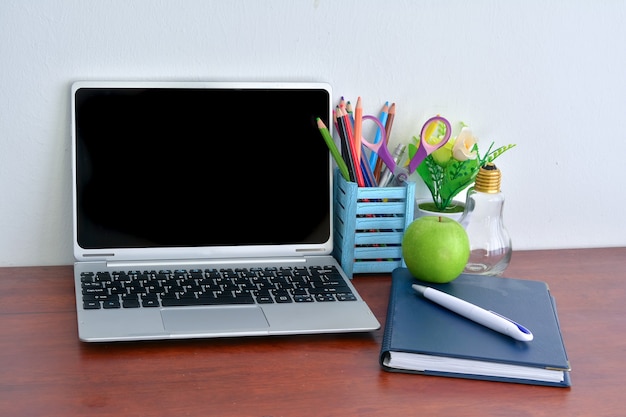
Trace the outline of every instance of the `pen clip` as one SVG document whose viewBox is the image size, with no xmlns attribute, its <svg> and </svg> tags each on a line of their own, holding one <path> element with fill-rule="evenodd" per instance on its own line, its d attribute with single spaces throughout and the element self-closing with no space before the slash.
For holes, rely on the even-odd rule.
<svg viewBox="0 0 626 417">
<path fill-rule="evenodd" d="M 508 321 L 513 324 L 519 329 L 520 333 L 513 335 L 509 335 L 517 340 L 524 341 L 529 341 L 533 340 L 533 335 L 531 331 L 527 328 L 511 319 L 491 310 L 488 311 L 495 315 Z"/>
</svg>

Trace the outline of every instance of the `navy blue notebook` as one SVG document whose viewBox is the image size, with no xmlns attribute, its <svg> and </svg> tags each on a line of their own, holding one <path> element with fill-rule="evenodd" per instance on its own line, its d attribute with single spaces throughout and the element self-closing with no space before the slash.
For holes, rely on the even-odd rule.
<svg viewBox="0 0 626 417">
<path fill-rule="evenodd" d="M 445 284 L 425 283 L 414 278 L 406 268 L 398 268 L 392 272 L 392 285 L 380 358 L 381 365 L 386 371 L 416 373 L 453 377 L 564 387 L 570 387 L 570 366 L 561 332 L 554 298 L 545 282 L 498 277 L 463 274 L 452 282 Z M 415 283 L 433 287 L 470 302 L 488 310 L 492 310 L 526 326 L 535 335 L 531 342 L 518 341 L 480 325 L 442 307 L 417 294 L 410 286 Z"/>
</svg>

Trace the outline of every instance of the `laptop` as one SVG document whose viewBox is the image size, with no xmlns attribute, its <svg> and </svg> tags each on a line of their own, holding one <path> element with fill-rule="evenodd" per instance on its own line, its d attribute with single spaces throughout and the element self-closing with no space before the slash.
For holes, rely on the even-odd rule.
<svg viewBox="0 0 626 417">
<path fill-rule="evenodd" d="M 297 82 L 190 82 L 76 81 L 71 87 L 74 269 L 79 340 L 90 342 L 361 332 L 379 329 L 379 322 L 332 255 L 333 245 L 332 159 L 316 124 L 317 116 L 332 127 L 332 92 L 329 84 Z"/>
</svg>

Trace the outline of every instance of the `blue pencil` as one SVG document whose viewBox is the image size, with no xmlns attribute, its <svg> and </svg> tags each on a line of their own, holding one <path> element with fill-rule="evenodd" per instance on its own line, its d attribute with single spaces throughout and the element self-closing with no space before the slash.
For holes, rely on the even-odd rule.
<svg viewBox="0 0 626 417">
<path fill-rule="evenodd" d="M 363 172 L 363 176 L 367 187 L 378 187 L 378 184 L 369 166 L 365 153 L 362 153 L 361 160 L 361 167 Z"/>
</svg>

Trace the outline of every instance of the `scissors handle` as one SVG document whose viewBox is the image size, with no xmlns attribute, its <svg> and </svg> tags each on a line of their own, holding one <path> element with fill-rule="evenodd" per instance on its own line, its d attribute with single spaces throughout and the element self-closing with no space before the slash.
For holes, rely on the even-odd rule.
<svg viewBox="0 0 626 417">
<path fill-rule="evenodd" d="M 408 169 L 399 165 L 398 164 L 388 150 L 386 133 L 383 125 L 377 117 L 371 115 L 367 115 L 362 117 L 363 120 L 371 120 L 377 125 L 381 133 L 381 139 L 376 143 L 371 143 L 363 137 L 361 139 L 362 144 L 379 155 L 378 156 L 388 168 L 391 173 L 401 181 L 404 181 L 408 179 L 409 173 Z"/>
<path fill-rule="evenodd" d="M 413 173 L 421 163 L 429 155 L 446 144 L 450 138 L 451 134 L 451 126 L 449 121 L 443 117 L 439 116 L 434 116 L 427 120 L 423 126 L 420 135 L 420 145 L 416 153 L 409 163 L 409 173 Z M 440 123 L 438 122 L 444 123 L 446 131 L 443 139 L 435 144 L 429 144 L 425 135 L 429 127 L 433 124 Z"/>
</svg>

